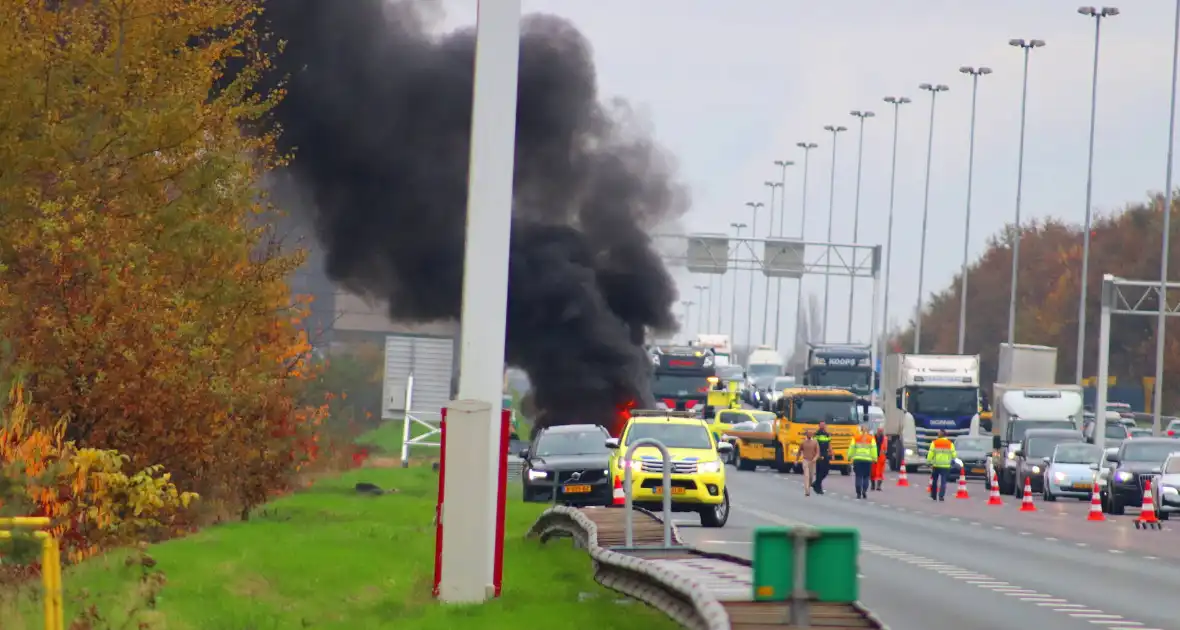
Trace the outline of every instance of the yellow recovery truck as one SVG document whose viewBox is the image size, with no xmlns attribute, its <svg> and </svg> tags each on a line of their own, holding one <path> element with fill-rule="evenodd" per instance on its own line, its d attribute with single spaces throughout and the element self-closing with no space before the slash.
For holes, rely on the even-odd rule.
<svg viewBox="0 0 1180 630">
<path fill-rule="evenodd" d="M 865 401 L 849 390 L 825 387 L 803 387 L 786 389 L 777 404 L 774 420 L 769 432 L 751 431 L 730 431 L 726 433 L 731 438 L 735 448 L 732 457 L 736 466 L 743 470 L 753 470 L 759 466 L 768 466 L 782 472 L 801 472 L 801 466 L 796 464 L 799 448 L 808 430 L 817 430 L 820 422 L 826 422 L 827 430 L 831 437 L 830 448 L 830 465 L 845 475 L 851 474 L 851 463 L 847 458 L 847 451 L 853 440 L 859 435 Z"/>
</svg>

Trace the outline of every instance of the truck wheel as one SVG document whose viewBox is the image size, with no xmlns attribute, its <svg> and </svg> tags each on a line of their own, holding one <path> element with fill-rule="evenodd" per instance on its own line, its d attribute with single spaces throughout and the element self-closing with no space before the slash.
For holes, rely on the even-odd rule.
<svg viewBox="0 0 1180 630">
<path fill-rule="evenodd" d="M 701 506 L 699 513 L 702 527 L 711 528 L 719 528 L 724 526 L 728 519 L 730 508 L 727 488 L 723 493 L 723 498 L 722 503 L 714 506 Z"/>
<path fill-rule="evenodd" d="M 740 470 L 747 471 L 752 471 L 756 469 L 756 463 L 745 460 L 741 458 L 740 453 L 735 453 L 735 463 L 736 467 Z"/>
<path fill-rule="evenodd" d="M 849 476 L 851 473 L 851 467 L 849 466 L 844 466 L 840 468 L 840 472 L 842 476 Z"/>
<path fill-rule="evenodd" d="M 891 472 L 898 472 L 900 469 L 900 459 L 898 456 L 896 451 L 891 451 L 889 455 L 888 460 L 889 467 Z"/>
<path fill-rule="evenodd" d="M 913 465 L 907 464 L 906 466 L 906 470 L 907 474 L 912 474 L 918 472 L 918 465 Z"/>
</svg>

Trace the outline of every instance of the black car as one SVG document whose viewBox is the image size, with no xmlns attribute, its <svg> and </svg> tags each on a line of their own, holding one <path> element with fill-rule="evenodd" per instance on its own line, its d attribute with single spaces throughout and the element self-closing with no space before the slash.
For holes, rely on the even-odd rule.
<svg viewBox="0 0 1180 630">
<path fill-rule="evenodd" d="M 604 444 L 611 436 L 599 425 L 564 425 L 541 429 L 530 446 L 519 453 L 524 465 L 521 474 L 524 500 L 531 502 L 554 502 L 559 504 L 579 506 L 594 505 L 610 506 L 612 499 L 612 487 L 608 471 L 611 452 Z"/>
<path fill-rule="evenodd" d="M 1014 495 L 1018 498 L 1023 498 L 1025 482 L 1028 481 L 1033 493 L 1042 493 L 1044 481 L 1044 457 L 1051 457 L 1057 444 L 1069 442 L 1084 442 L 1082 431 L 1061 429 L 1030 429 L 1025 432 L 1020 444 L 1014 454 L 1013 466 L 1004 466 L 999 481 L 999 489 L 1001 493 Z"/>
<path fill-rule="evenodd" d="M 1106 483 L 1101 492 L 1102 511 L 1120 516 L 1128 505 L 1137 508 L 1142 506 L 1145 482 L 1155 475 L 1159 475 L 1161 467 L 1169 455 L 1177 450 L 1176 440 L 1168 438 L 1138 438 L 1123 442 L 1117 453 L 1107 455 Z"/>
</svg>

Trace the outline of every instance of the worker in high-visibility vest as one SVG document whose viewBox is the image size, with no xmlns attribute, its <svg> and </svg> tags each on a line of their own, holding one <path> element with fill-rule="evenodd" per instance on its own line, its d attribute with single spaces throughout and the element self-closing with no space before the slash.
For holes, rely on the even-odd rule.
<svg viewBox="0 0 1180 630">
<path fill-rule="evenodd" d="M 848 458 L 852 464 L 855 477 L 855 486 L 858 499 L 867 499 L 867 494 L 869 487 L 871 468 L 878 457 L 876 441 L 871 434 L 860 434 L 850 445 L 848 451 Z"/>
<path fill-rule="evenodd" d="M 883 489 L 884 474 L 888 444 L 888 437 L 885 435 L 884 428 L 878 428 L 876 432 L 875 439 L 878 454 L 877 459 L 872 467 L 870 482 L 870 488 L 879 492 Z"/>
<path fill-rule="evenodd" d="M 950 469 L 953 461 L 957 458 L 956 450 L 953 442 L 946 437 L 946 432 L 940 429 L 938 438 L 931 443 L 927 455 L 927 461 L 931 468 L 931 500 L 944 501 Z"/>
</svg>

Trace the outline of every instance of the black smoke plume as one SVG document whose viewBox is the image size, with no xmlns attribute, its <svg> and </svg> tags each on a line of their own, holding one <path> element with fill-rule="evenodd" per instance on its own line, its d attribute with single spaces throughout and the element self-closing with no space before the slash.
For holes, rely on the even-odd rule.
<svg viewBox="0 0 1180 630">
<path fill-rule="evenodd" d="M 277 64 L 288 77 L 287 96 L 274 114 L 283 131 L 280 148 L 296 150 L 289 172 L 314 201 L 314 226 L 326 251 L 329 277 L 353 292 L 388 301 L 393 320 L 426 321 L 456 318 L 460 315 L 469 137 L 475 40 L 473 28 L 435 35 L 427 21 L 437 2 L 370 0 L 270 0 L 264 16 L 270 32 L 286 43 Z M 645 329 L 670 330 L 676 326 L 671 310 L 677 290 L 646 232 L 683 214 L 688 196 L 674 180 L 670 160 L 632 120 L 623 104 L 599 102 L 590 44 L 573 25 L 557 16 L 526 15 L 522 27 L 506 361 L 528 372 L 545 425 L 578 422 L 612 423 L 617 404 L 650 398 L 650 363 L 636 341 Z"/>
</svg>

